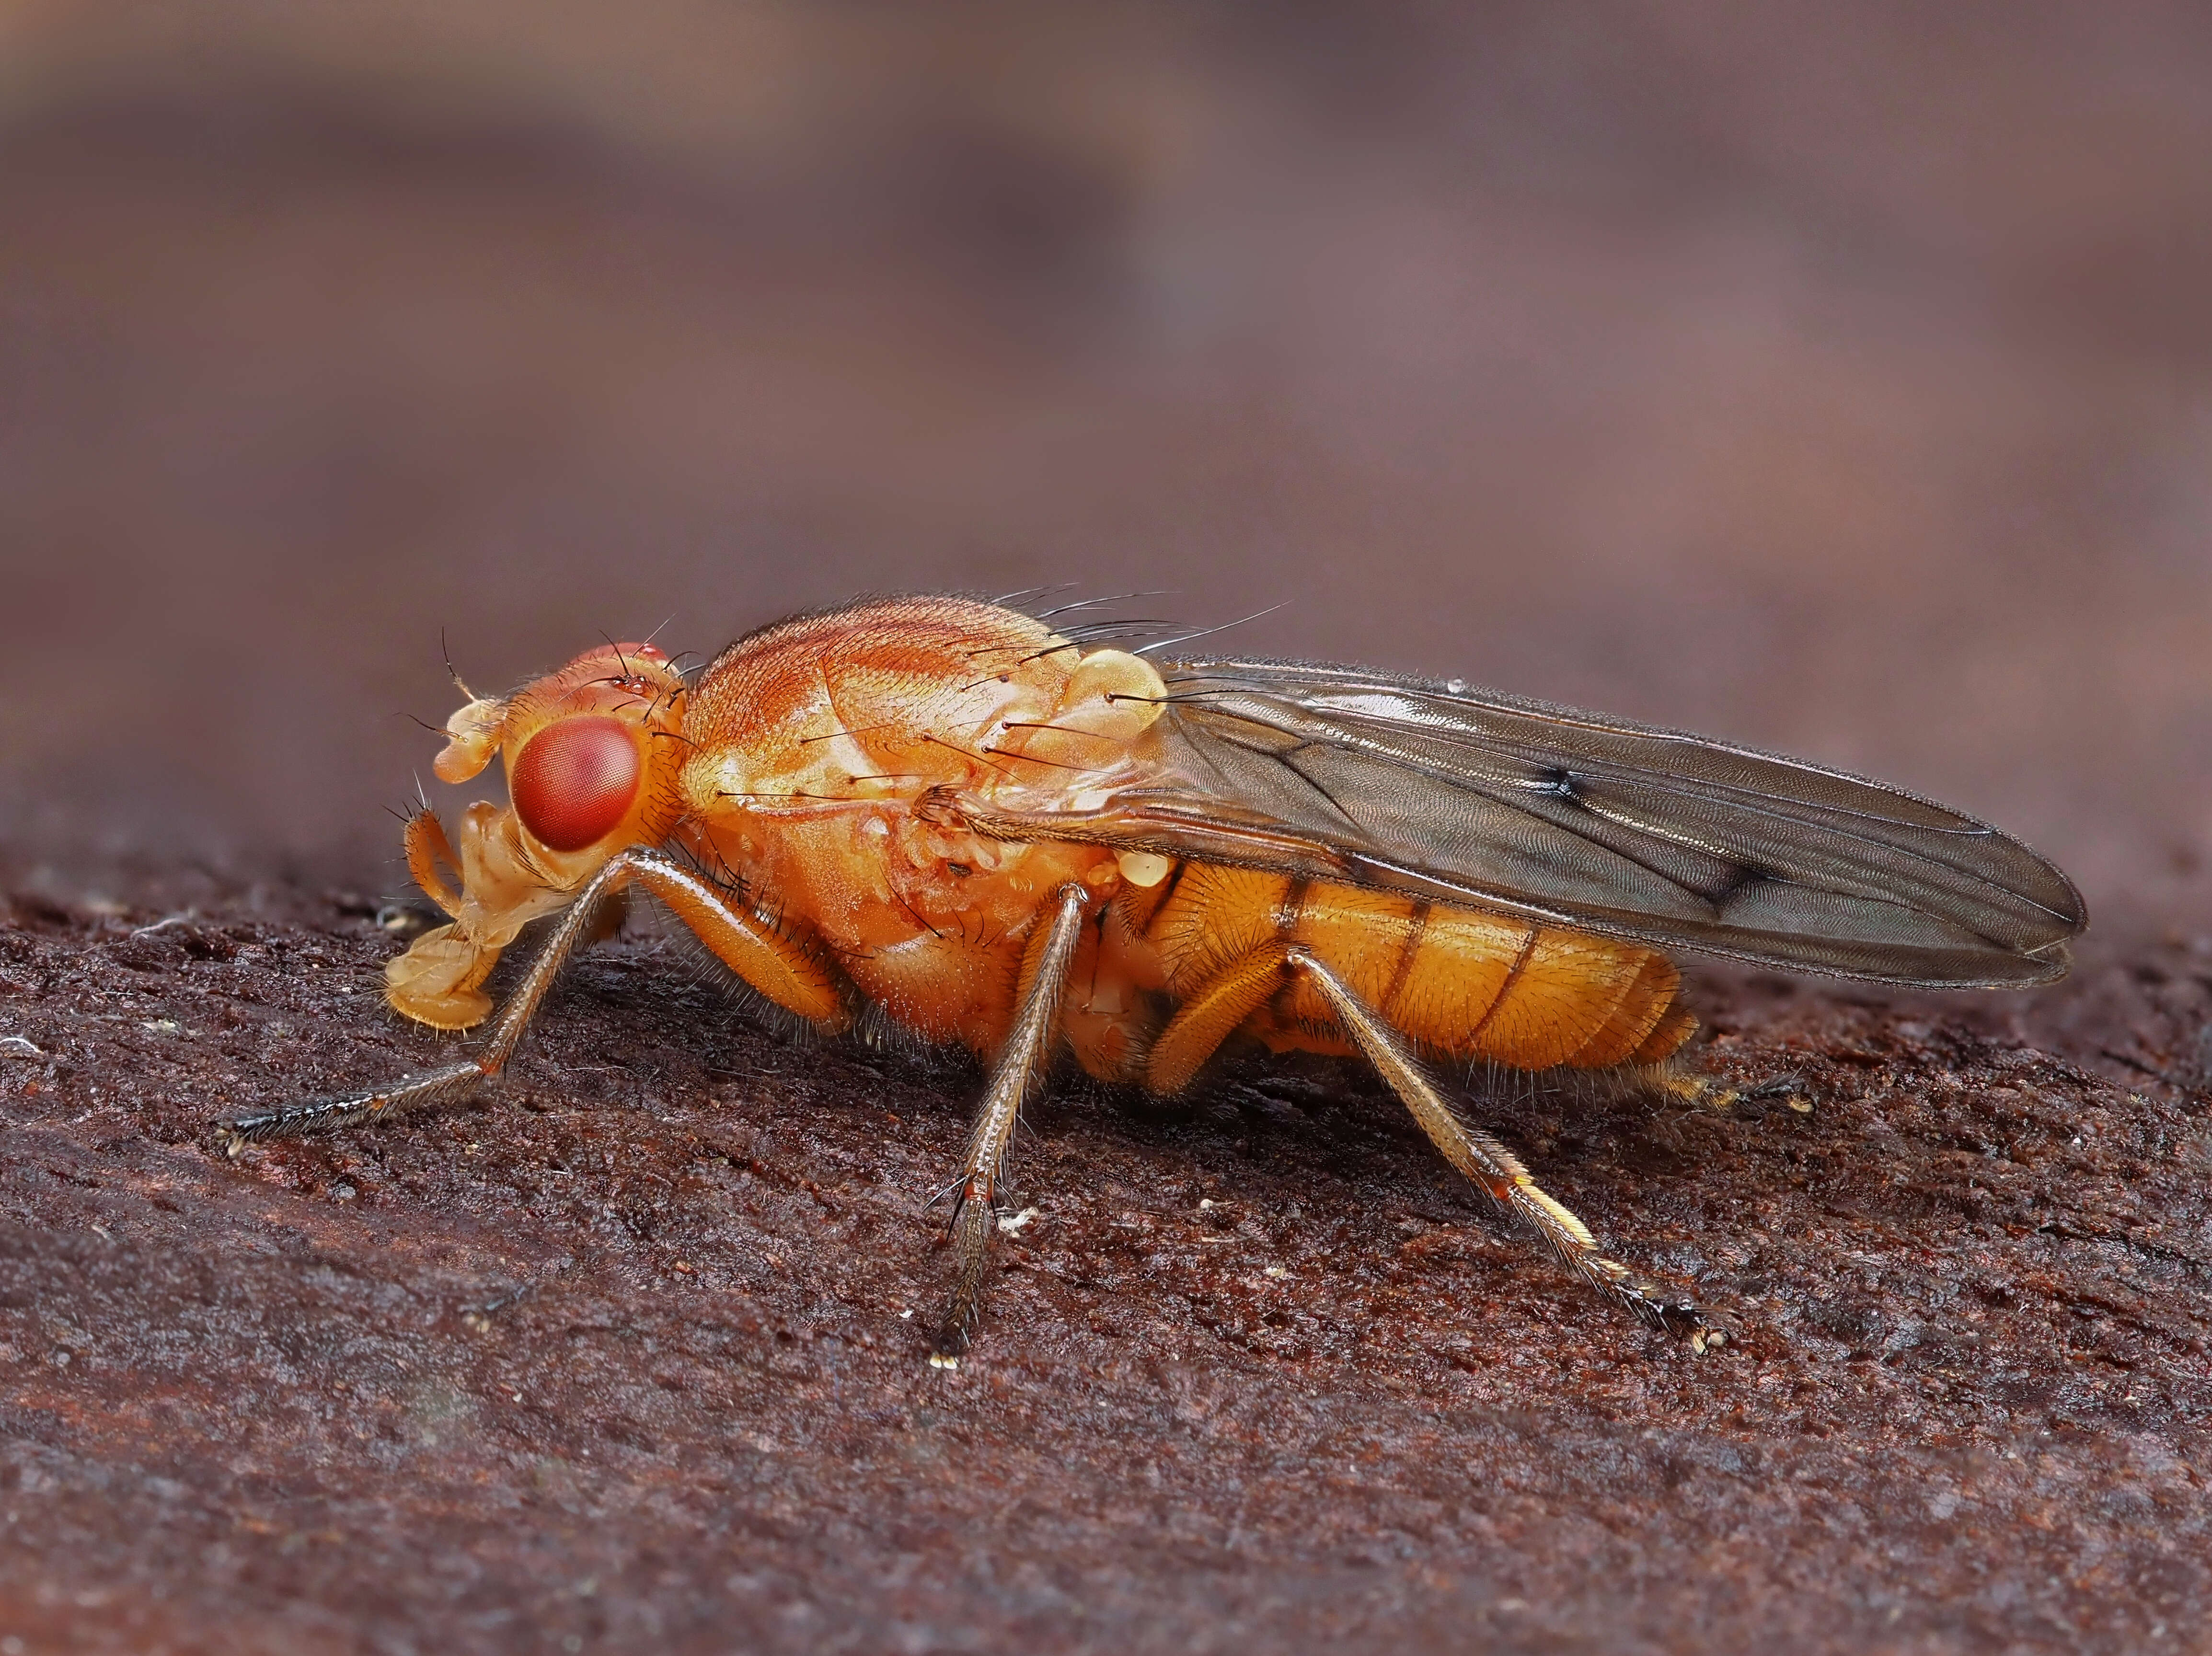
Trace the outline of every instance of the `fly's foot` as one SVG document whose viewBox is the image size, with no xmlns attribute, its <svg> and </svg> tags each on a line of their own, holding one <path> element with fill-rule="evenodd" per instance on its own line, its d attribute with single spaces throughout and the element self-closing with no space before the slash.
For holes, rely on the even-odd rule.
<svg viewBox="0 0 2212 1656">
<path fill-rule="evenodd" d="M 217 1120 L 211 1130 L 217 1146 L 231 1159 L 240 1157 L 248 1143 L 273 1138 L 297 1137 L 386 1119 L 424 1107 L 459 1101 L 474 1093 L 487 1076 L 479 1062 L 470 1061 L 408 1077 L 389 1084 L 294 1101 L 264 1110 L 248 1112 Z"/>
<path fill-rule="evenodd" d="M 1660 1093 L 1698 1108 L 1723 1113 L 1741 1103 L 1778 1097 L 1793 1112 L 1810 1114 L 1814 1107 L 1802 1076 L 1792 1073 L 1747 1087 L 1737 1086 L 1707 1075 L 1663 1071 L 1655 1080 Z"/>
<path fill-rule="evenodd" d="M 1790 1110 L 1801 1114 L 1810 1114 L 1814 1109 L 1814 1101 L 1804 1077 L 1795 1072 L 1771 1078 L 1744 1089 L 1741 1096 L 1747 1101 L 1757 1101 L 1778 1097 Z"/>
<path fill-rule="evenodd" d="M 1594 1254 L 1578 1262 L 1583 1272 L 1602 1290 L 1625 1305 L 1649 1326 L 1668 1334 L 1686 1335 L 1694 1350 L 1701 1355 L 1726 1343 L 1728 1336 L 1686 1288 L 1638 1273 L 1615 1259 Z"/>
<path fill-rule="evenodd" d="M 991 1192 L 975 1188 L 972 1180 L 958 1197 L 950 1228 L 957 1258 L 954 1283 L 932 1345 L 928 1363 L 934 1368 L 957 1369 L 969 1348 L 980 1313 L 988 1271 L 990 1247 L 1000 1223 Z"/>
</svg>

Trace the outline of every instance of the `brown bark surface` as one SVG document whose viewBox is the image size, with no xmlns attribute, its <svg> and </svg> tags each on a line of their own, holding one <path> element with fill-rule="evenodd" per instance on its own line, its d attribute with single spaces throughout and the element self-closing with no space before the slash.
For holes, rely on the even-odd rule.
<svg viewBox="0 0 2212 1656">
<path fill-rule="evenodd" d="M 1626 1320 L 1489 1218 L 1374 1081 L 1348 1063 L 1253 1062 L 1165 1109 L 1064 1083 L 1031 1113 L 1015 1167 L 1024 1199 L 976 1356 L 949 1376 L 923 1362 L 945 1259 L 927 1201 L 954 1164 L 979 1079 L 966 1065 L 784 1044 L 733 1014 L 664 939 L 635 936 L 585 956 L 483 1107 L 222 1160 L 205 1129 L 221 1110 L 417 1068 L 448 1048 L 383 1012 L 375 989 L 392 940 L 350 893 L 152 879 L 98 911 L 19 889 L 0 928 L 0 1087 L 10 1125 L 0 1178 L 0 1592 L 23 1649 L 285 1651 L 1171 1649 L 1895 1650 L 2200 1647 L 2212 1580 L 2204 1479 L 2212 1470 L 2212 1240 L 2201 1031 L 2212 996 L 2212 936 L 2146 937 L 2039 999 L 1919 999 L 1750 974 L 1705 974 L 1708 1067 L 1735 1078 L 1800 1077 L 1809 1114 L 1774 1096 L 1722 1114 L 1522 1086 L 1480 1108 L 1623 1257 L 1694 1281 L 1733 1323 L 1734 1343 L 1705 1355 Z"/>
</svg>

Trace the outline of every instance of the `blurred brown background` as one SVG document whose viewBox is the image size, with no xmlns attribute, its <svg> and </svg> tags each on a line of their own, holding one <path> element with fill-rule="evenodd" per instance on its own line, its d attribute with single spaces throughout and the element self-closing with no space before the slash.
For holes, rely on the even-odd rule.
<svg viewBox="0 0 2212 1656">
<path fill-rule="evenodd" d="M 1288 601 L 1219 646 L 1415 667 L 1771 744 L 1893 778 L 1999 820 L 2075 870 L 2101 919 L 2203 907 L 2212 767 L 2212 16 L 2195 6 L 1326 5 L 1148 7 L 484 3 L 15 3 L 0 22 L 0 846 L 58 870 L 145 857 L 392 879 L 389 818 L 436 744 L 399 715 L 447 713 L 439 634 L 472 682 L 509 682 L 614 632 L 706 652 L 777 614 L 872 588 L 1170 590 L 1150 611 L 1200 625 Z"/>
</svg>

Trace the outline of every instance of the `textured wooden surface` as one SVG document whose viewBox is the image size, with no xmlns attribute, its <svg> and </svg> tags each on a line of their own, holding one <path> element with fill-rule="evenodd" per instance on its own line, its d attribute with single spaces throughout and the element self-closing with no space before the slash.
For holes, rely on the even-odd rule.
<svg viewBox="0 0 2212 1656">
<path fill-rule="evenodd" d="M 1735 1320 L 1736 1343 L 1701 1356 L 1611 1312 L 1493 1222 L 1356 1065 L 1277 1060 L 1238 1070 L 1173 1110 L 1067 1086 L 1032 1112 L 1015 1164 L 1025 1202 L 976 1356 L 949 1377 L 922 1360 L 945 1258 L 924 1203 L 953 1164 L 979 1080 L 967 1067 L 781 1045 L 730 1013 L 649 935 L 587 956 L 496 1098 L 483 1108 L 222 1161 L 202 1131 L 218 1109 L 417 1066 L 443 1047 L 383 1014 L 373 992 L 392 941 L 346 894 L 149 878 L 105 910 L 21 890 L 0 928 L 0 1610 L 24 1649 L 292 1651 L 1247 1649 L 1268 1647 L 1556 1650 L 2199 1648 L 2212 1596 L 2212 1291 L 2201 1026 L 2212 998 L 2212 937 L 2146 937 L 2119 958 L 2093 934 L 2085 969 L 2042 1000 L 1919 1001 L 1762 977 L 1700 976 L 1718 1071 L 1802 1077 L 1814 1109 L 1755 1104 L 1726 1118 L 1550 1092 L 1493 1100 L 1490 1119 L 1625 1257 L 1693 1278 Z"/>
</svg>

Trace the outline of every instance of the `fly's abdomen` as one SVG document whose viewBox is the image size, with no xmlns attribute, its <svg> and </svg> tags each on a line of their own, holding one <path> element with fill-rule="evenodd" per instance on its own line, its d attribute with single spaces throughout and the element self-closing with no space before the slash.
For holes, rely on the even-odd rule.
<svg viewBox="0 0 2212 1656">
<path fill-rule="evenodd" d="M 1528 1070 L 1655 1062 L 1672 1052 L 1696 1028 L 1679 1002 L 1680 977 L 1665 956 L 1633 943 L 1498 913 L 1267 872 L 1185 863 L 1150 920 L 1146 934 L 1161 956 L 1170 992 L 1185 1005 L 1151 1068 L 1154 1085 L 1183 1079 L 1205 1056 L 1197 1048 L 1238 1028 L 1273 1046 L 1346 1052 L 1351 1045 L 1310 980 L 1276 969 L 1290 947 L 1304 947 L 1401 1032 L 1433 1050 Z"/>
</svg>

